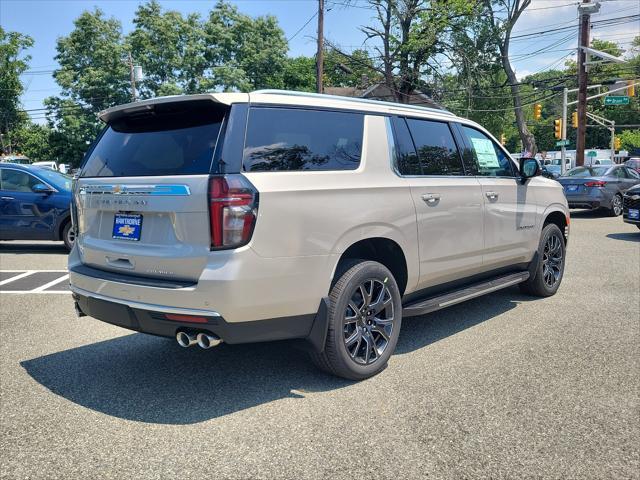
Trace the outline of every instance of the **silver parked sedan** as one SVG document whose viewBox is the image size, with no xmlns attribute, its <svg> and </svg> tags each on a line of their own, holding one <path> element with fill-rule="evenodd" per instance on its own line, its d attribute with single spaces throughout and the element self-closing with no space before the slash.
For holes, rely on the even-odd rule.
<svg viewBox="0 0 640 480">
<path fill-rule="evenodd" d="M 640 175 L 632 169 L 622 165 L 615 165 L 611 166 L 589 166 L 575 167 L 557 180 L 562 184 L 570 208 L 606 209 L 611 216 L 619 216 L 622 212 L 622 196 L 625 191 L 635 185 L 640 183 Z"/>
</svg>

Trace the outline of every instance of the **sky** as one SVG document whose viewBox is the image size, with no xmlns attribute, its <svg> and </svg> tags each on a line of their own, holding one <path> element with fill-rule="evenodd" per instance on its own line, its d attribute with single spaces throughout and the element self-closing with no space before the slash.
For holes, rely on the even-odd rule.
<svg viewBox="0 0 640 480">
<path fill-rule="evenodd" d="M 133 17 L 140 0 L 0 0 L 0 25 L 6 30 L 30 35 L 36 43 L 27 53 L 31 56 L 30 69 L 22 75 L 26 89 L 21 99 L 25 110 L 41 108 L 44 99 L 61 91 L 50 73 L 57 67 L 55 60 L 57 38 L 68 35 L 73 30 L 73 21 L 84 11 L 98 7 L 121 22 L 125 34 L 131 30 Z M 513 36 L 526 35 L 513 41 L 510 53 L 518 78 L 563 65 L 566 60 L 574 58 L 577 41 L 577 0 L 532 0 L 530 7 L 525 11 L 515 27 Z M 313 55 L 315 51 L 316 18 L 312 18 L 317 10 L 317 0 L 231 0 L 243 13 L 253 16 L 270 14 L 276 17 L 290 42 L 289 56 Z M 345 50 L 350 51 L 363 45 L 365 37 L 358 27 L 371 24 L 374 13 L 367 5 L 367 0 L 326 0 L 325 37 Z M 633 37 L 640 34 L 640 21 L 636 20 L 612 26 L 596 25 L 592 31 L 593 37 L 615 41 L 628 48 Z M 601 0 L 600 12 L 592 16 L 592 22 L 640 14 L 640 0 Z M 199 12 L 204 18 L 214 4 L 214 0 L 160 0 L 160 4 L 167 10 L 177 10 L 184 14 Z M 36 121 L 43 121 L 41 112 L 29 112 Z M 562 29 L 544 34 L 535 33 L 553 29 Z M 575 25 L 574 29 L 563 29 Z"/>
</svg>

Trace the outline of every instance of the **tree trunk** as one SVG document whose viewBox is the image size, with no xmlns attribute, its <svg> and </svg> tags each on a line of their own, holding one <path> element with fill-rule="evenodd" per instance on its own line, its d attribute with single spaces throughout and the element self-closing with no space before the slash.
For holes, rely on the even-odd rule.
<svg viewBox="0 0 640 480">
<path fill-rule="evenodd" d="M 523 150 L 533 156 L 537 153 L 537 147 L 534 135 L 530 133 L 527 127 L 520 94 L 520 90 L 515 73 L 512 68 L 508 56 L 508 51 L 502 50 L 502 59 L 503 67 L 507 76 L 513 98 L 514 111 L 517 125 L 520 136 L 523 146 Z"/>
</svg>

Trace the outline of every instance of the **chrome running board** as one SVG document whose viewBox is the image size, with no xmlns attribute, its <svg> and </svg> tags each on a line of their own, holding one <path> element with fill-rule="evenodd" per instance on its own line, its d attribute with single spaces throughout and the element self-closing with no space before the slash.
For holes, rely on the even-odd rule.
<svg viewBox="0 0 640 480">
<path fill-rule="evenodd" d="M 422 315 L 474 298 L 526 281 L 530 275 L 528 271 L 524 271 L 499 277 L 492 280 L 481 282 L 461 289 L 424 300 L 419 300 L 413 303 L 403 306 L 403 316 L 408 317 Z"/>
</svg>

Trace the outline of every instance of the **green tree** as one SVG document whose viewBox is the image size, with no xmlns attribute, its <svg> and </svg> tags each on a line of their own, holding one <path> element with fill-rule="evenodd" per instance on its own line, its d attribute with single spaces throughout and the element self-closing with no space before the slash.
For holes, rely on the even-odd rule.
<svg viewBox="0 0 640 480">
<path fill-rule="evenodd" d="M 620 140 L 622 150 L 626 150 L 631 152 L 640 150 L 640 129 L 631 129 L 629 130 L 623 130 L 617 135 Z"/>
<path fill-rule="evenodd" d="M 26 120 L 26 115 L 20 109 L 20 97 L 24 89 L 20 76 L 28 67 L 30 56 L 22 53 L 34 44 L 31 37 L 15 32 L 5 31 L 0 25 L 0 132 L 3 136 L 3 144 L 6 135 L 12 129 L 17 127 Z"/>
<path fill-rule="evenodd" d="M 54 72 L 54 78 L 61 87 L 63 96 L 69 98 L 82 105 L 91 107 L 95 112 L 114 105 L 130 101 L 129 71 L 125 61 L 126 57 L 120 22 L 113 18 L 106 19 L 103 12 L 97 8 L 92 12 L 85 11 L 74 22 L 74 30 L 67 36 L 58 39 L 56 59 L 61 67 Z"/>
<path fill-rule="evenodd" d="M 377 25 L 363 26 L 362 30 L 368 38 L 378 41 L 380 47 L 375 47 L 380 59 L 378 69 L 383 75 L 385 84 L 394 93 L 397 102 L 408 103 L 412 91 L 423 85 L 423 76 L 432 74 L 439 69 L 435 61 L 436 56 L 443 52 L 453 24 L 459 18 L 471 14 L 474 3 L 466 0 L 450 0 L 445 2 L 437 0 L 368 0 L 372 7 L 376 12 Z"/>
<path fill-rule="evenodd" d="M 52 159 L 51 154 L 50 143 L 52 131 L 47 125 L 42 125 L 29 122 L 24 122 L 18 127 L 12 130 L 12 145 L 15 151 L 25 155 L 32 161 L 44 161 Z"/>
<path fill-rule="evenodd" d="M 237 8 L 221 0 L 214 6 L 204 27 L 206 41 L 205 56 L 210 77 L 209 88 L 228 89 L 244 91 L 261 88 L 283 86 L 283 69 L 286 61 L 287 43 L 282 30 L 273 16 L 252 18 L 239 12 Z"/>
<path fill-rule="evenodd" d="M 134 28 L 127 38 L 135 63 L 142 66 L 145 77 L 139 88 L 142 97 L 182 93 L 192 93 L 203 91 L 204 74 L 206 67 L 204 33 L 200 18 L 196 13 L 184 18 L 178 11 L 163 11 L 157 0 L 153 0 L 138 7 L 134 20 Z"/>
</svg>

